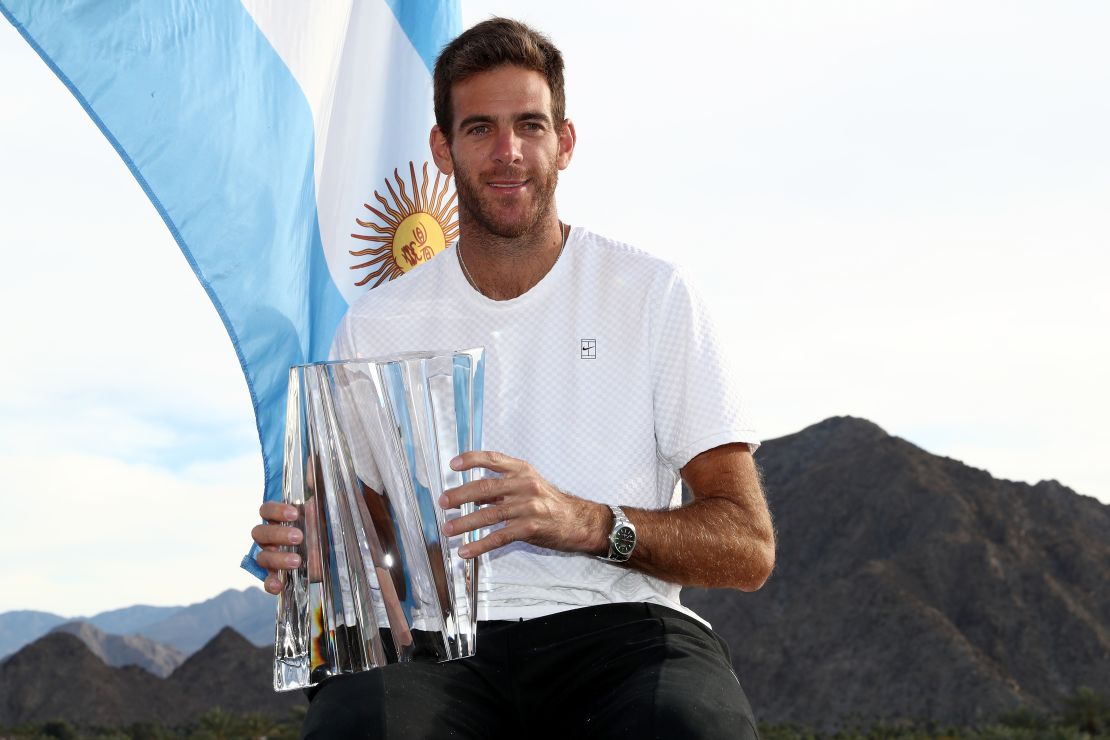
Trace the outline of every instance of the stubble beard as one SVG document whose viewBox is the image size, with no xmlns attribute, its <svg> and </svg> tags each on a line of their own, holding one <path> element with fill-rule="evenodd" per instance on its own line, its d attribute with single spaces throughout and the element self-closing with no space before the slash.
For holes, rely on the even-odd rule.
<svg viewBox="0 0 1110 740">
<path fill-rule="evenodd" d="M 455 187 L 463 223 L 469 220 L 491 235 L 508 239 L 516 239 L 534 231 L 553 209 L 554 195 L 558 180 L 558 169 L 553 162 L 545 163 L 543 167 L 530 173 L 521 168 L 507 168 L 502 171 L 475 177 L 463 166 L 452 158 L 454 165 Z M 492 205 L 483 202 L 486 179 L 528 179 L 535 192 L 529 212 L 518 218 L 502 218 Z"/>
</svg>

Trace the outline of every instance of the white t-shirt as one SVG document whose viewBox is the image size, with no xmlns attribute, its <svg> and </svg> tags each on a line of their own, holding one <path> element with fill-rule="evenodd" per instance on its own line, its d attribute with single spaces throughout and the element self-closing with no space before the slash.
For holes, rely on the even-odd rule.
<svg viewBox="0 0 1110 740">
<path fill-rule="evenodd" d="M 338 328 L 332 354 L 339 359 L 367 358 L 407 351 L 485 347 L 484 448 L 528 461 L 543 477 L 560 489 L 601 503 L 660 510 L 679 504 L 678 471 L 696 454 L 728 442 L 748 442 L 754 451 L 759 439 L 741 409 L 739 395 L 706 310 L 675 266 L 628 246 L 575 227 L 557 263 L 537 285 L 516 299 L 495 302 L 471 288 L 452 253 L 426 263 L 402 278 L 374 289 L 353 304 Z M 569 609 L 614 602 L 651 602 L 693 613 L 678 605 L 681 587 L 587 555 L 564 553 L 517 542 L 495 551 L 482 566 L 479 620 L 531 618 Z"/>
</svg>

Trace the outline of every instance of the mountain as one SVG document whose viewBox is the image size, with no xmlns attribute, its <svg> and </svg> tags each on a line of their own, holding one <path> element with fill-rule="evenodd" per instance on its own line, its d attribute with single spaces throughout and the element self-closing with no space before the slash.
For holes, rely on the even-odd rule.
<svg viewBox="0 0 1110 740">
<path fill-rule="evenodd" d="M 232 628 L 224 628 L 206 645 L 187 659 L 168 679 L 167 686 L 193 706 L 206 708 L 217 707 L 236 712 L 260 712 L 276 717 L 284 716 L 295 706 L 307 702 L 301 692 L 276 693 L 273 688 L 274 647 L 272 643 L 267 647 L 256 647 Z"/>
<path fill-rule="evenodd" d="M 140 635 L 128 635 L 124 636 L 108 634 L 88 622 L 76 621 L 62 624 L 54 628 L 52 632 L 62 631 L 75 635 L 99 658 L 109 666 L 135 665 L 161 677 L 166 677 L 184 661 L 186 656 L 175 648 L 161 644 Z"/>
<path fill-rule="evenodd" d="M 258 588 L 250 587 L 239 591 L 228 589 L 217 596 L 200 603 L 185 607 L 165 618 L 145 626 L 137 632 L 157 642 L 173 646 L 186 654 L 191 654 L 211 639 L 225 626 L 230 626 L 254 644 L 273 646 L 276 603 L 274 598 Z"/>
<path fill-rule="evenodd" d="M 1110 694 L 1110 507 L 1049 480 L 1033 485 L 1000 480 L 955 460 L 933 455 L 859 418 L 831 418 L 792 435 L 766 442 L 758 453 L 779 542 L 775 573 L 759 593 L 685 589 L 683 602 L 705 617 L 731 646 L 734 667 L 761 721 L 798 722 L 829 728 L 853 718 L 918 718 L 965 724 L 993 718 L 1020 705 L 1049 709 L 1081 685 Z"/>
<path fill-rule="evenodd" d="M 63 719 L 89 725 L 110 726 L 148 720 L 166 715 L 175 709 L 173 698 L 158 691 L 162 680 L 135 666 L 116 668 L 107 666 L 75 635 L 58 632 L 49 634 L 30 644 L 0 664 L 0 724 L 39 723 L 55 719 Z"/>
<path fill-rule="evenodd" d="M 107 633 L 122 635 L 140 631 L 147 626 L 166 619 L 187 608 L 183 606 L 160 606 L 137 605 L 129 607 L 102 612 L 83 620 L 88 622 Z"/>
<path fill-rule="evenodd" d="M 302 692 L 276 693 L 272 689 L 272 649 L 255 647 L 232 630 L 225 629 L 164 680 L 135 666 L 113 667 L 106 665 L 77 636 L 64 632 L 53 632 L 27 646 L 0 664 L 0 726 L 61 720 L 85 726 L 119 726 L 139 722 L 154 722 L 169 726 L 182 726 L 215 707 L 238 712 L 257 712 L 278 718 L 306 702 Z"/>
<path fill-rule="evenodd" d="M 176 649 L 187 655 L 197 650 L 226 626 L 230 626 L 256 645 L 273 645 L 276 600 L 259 588 L 251 587 L 239 591 L 229 589 L 215 597 L 193 605 L 167 607 L 139 605 L 99 613 L 89 618 L 67 618 L 46 612 L 18 611 L 0 613 L 0 658 L 16 651 L 59 625 L 68 622 L 86 622 L 108 634 L 141 636 Z"/>
<path fill-rule="evenodd" d="M 0 614 L 0 658 L 12 653 L 28 643 L 47 633 L 52 628 L 66 621 L 63 617 L 46 612 L 22 610 L 7 612 Z"/>
</svg>

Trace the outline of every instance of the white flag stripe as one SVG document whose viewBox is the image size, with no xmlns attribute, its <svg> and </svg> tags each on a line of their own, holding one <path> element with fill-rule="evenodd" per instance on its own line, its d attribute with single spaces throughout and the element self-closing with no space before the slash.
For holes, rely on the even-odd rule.
<svg viewBox="0 0 1110 740">
<path fill-rule="evenodd" d="M 314 168 L 320 233 L 330 274 L 348 304 L 368 289 L 356 284 L 368 271 L 351 269 L 364 260 L 350 254 L 367 246 L 350 236 L 358 227 L 354 219 L 374 218 L 362 205 L 374 202 L 374 191 L 384 191 L 384 182 L 396 169 L 407 181 L 410 161 L 421 174 L 424 162 L 429 162 L 428 135 L 433 121 L 431 80 L 423 61 L 385 2 L 342 3 L 327 6 L 324 13 L 315 13 L 315 6 L 259 0 L 245 0 L 244 5 L 300 85 L 312 111 L 315 128 Z"/>
</svg>

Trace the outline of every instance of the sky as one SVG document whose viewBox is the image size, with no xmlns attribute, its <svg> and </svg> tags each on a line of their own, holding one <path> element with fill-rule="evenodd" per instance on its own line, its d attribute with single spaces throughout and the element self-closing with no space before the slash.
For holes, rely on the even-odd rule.
<svg viewBox="0 0 1110 740">
<path fill-rule="evenodd" d="M 862 1 L 689 2 L 666 14 L 634 2 L 463 2 L 464 27 L 495 13 L 521 18 L 550 34 L 566 55 L 568 112 L 580 137 L 572 165 L 561 177 L 558 200 L 562 218 L 687 266 L 716 314 L 765 438 L 787 435 L 835 414 L 863 417 L 924 448 L 1015 481 L 1054 480 L 1110 503 L 1107 418 L 1110 414 L 1110 136 L 1110 7 L 1103 2 Z M 0 592 L 0 610 L 37 609 L 74 617 L 133 604 L 186 604 L 258 582 L 239 568 L 262 493 L 262 465 L 247 388 L 223 326 L 159 217 L 117 155 L 64 87 L 9 24 L 0 21 L 0 251 L 5 261 L 0 323 L 0 494 L 9 524 L 0 545 L 8 586 Z"/>
</svg>

